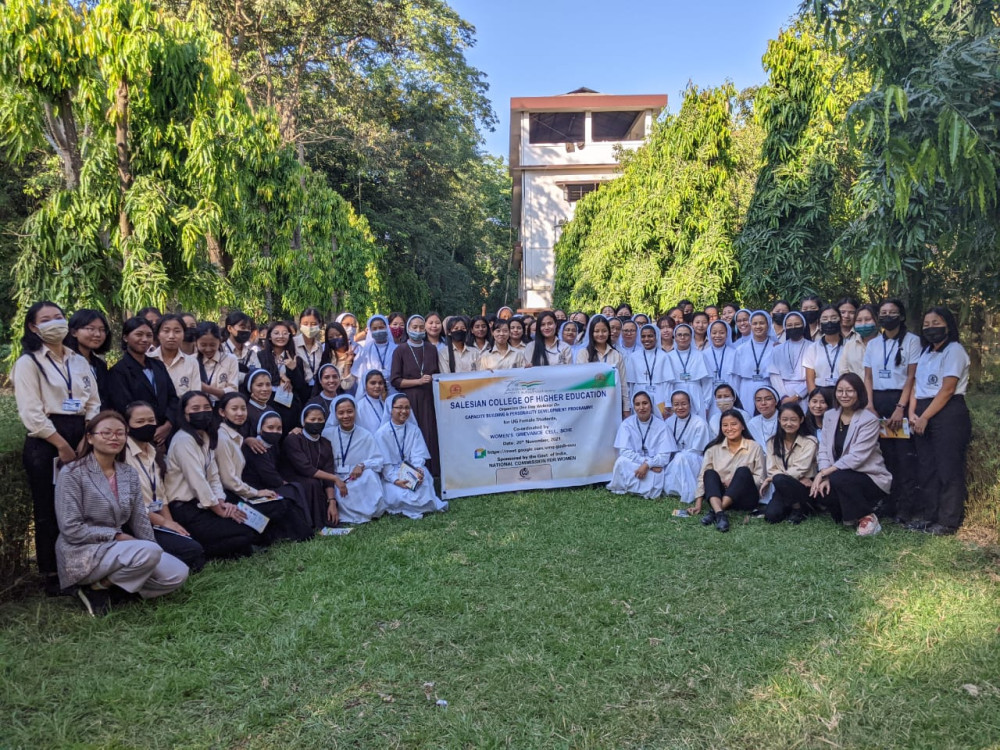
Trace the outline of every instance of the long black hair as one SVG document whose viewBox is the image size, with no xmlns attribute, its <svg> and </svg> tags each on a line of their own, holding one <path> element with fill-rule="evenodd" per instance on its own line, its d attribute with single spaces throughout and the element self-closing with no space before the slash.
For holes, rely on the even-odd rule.
<svg viewBox="0 0 1000 750">
<path fill-rule="evenodd" d="M 842 316 L 838 308 L 831 304 L 823 306 L 820 310 L 819 315 L 821 320 L 823 313 L 830 311 L 837 313 L 838 322 L 838 330 L 837 334 L 838 338 L 838 345 L 843 346 L 844 340 L 842 329 L 839 326 L 842 325 Z M 819 339 L 817 340 L 825 340 L 825 335 L 822 331 L 822 322 L 820 322 Z"/>
<path fill-rule="evenodd" d="M 212 403 L 208 395 L 199 390 L 193 390 L 186 393 L 181 397 L 177 415 L 178 424 L 175 429 L 175 433 L 182 431 L 192 436 L 200 447 L 204 445 L 198 430 L 192 426 L 185 412 L 186 405 L 194 398 L 199 397 L 206 399 L 211 407 Z M 213 419 L 212 425 L 205 431 L 209 439 L 209 447 L 214 450 L 218 444 L 218 429 L 217 420 Z M 215 413 L 213 409 L 213 418 Z"/>
<path fill-rule="evenodd" d="M 547 317 L 552 319 L 556 327 L 555 340 L 558 349 L 560 324 L 553 311 L 547 310 L 539 313 L 536 318 L 536 329 L 538 333 L 533 349 L 532 356 L 532 366 L 546 366 L 550 364 L 547 353 L 544 335 L 541 332 L 541 325 L 543 320 Z"/>
<path fill-rule="evenodd" d="M 477 315 L 472 317 L 468 325 L 468 332 L 466 337 L 471 337 L 473 346 L 478 349 L 475 337 L 473 334 L 472 329 L 477 322 L 482 321 L 486 327 L 485 345 L 484 349 L 487 351 L 491 350 L 493 344 L 492 333 L 489 321 L 485 315 Z M 469 339 L 467 338 L 467 344 Z"/>
<path fill-rule="evenodd" d="M 91 351 L 95 354 L 104 354 L 110 349 L 110 328 L 106 317 L 99 310 L 85 308 L 76 311 L 70 318 L 68 322 L 69 332 L 63 344 L 79 353 L 79 343 L 75 335 L 76 331 L 87 326 L 96 321 L 100 322 L 105 327 L 105 340 L 100 346 Z"/>
<path fill-rule="evenodd" d="M 333 340 L 337 338 L 343 338 L 346 343 L 347 350 L 350 351 L 351 342 L 343 325 L 337 322 L 328 322 L 325 327 L 325 340 L 320 362 L 325 363 L 336 363 L 336 356 L 337 350 L 333 345 Z M 335 335 L 331 337 L 331 330 Z"/>
<path fill-rule="evenodd" d="M 121 345 L 123 352 L 127 352 L 129 350 L 125 339 L 133 332 L 143 326 L 149 327 L 152 335 L 153 331 L 153 325 L 143 317 L 135 316 L 123 322 Z"/>
<path fill-rule="evenodd" d="M 881 307 L 887 304 L 891 304 L 899 310 L 900 324 L 895 339 L 897 343 L 897 348 L 894 360 L 894 364 L 898 367 L 902 365 L 902 353 L 904 340 L 908 330 L 906 322 L 906 313 L 905 306 L 902 300 L 897 298 L 886 298 L 881 301 L 878 306 L 877 320 L 881 317 Z"/>
<path fill-rule="evenodd" d="M 447 345 L 449 365 L 450 372 L 455 373 L 455 357 L 453 343 L 451 334 L 458 322 L 464 323 L 466 327 L 466 338 L 465 345 L 468 346 L 468 337 L 471 335 L 469 318 L 461 315 L 457 315 L 449 317 L 445 331 L 447 336 Z"/>
<path fill-rule="evenodd" d="M 779 406 L 777 413 L 779 423 L 778 428 L 772 438 L 772 446 L 776 456 L 780 459 L 785 460 L 785 455 L 784 432 L 780 426 L 780 417 L 783 412 L 790 411 L 796 414 L 800 420 L 800 425 L 796 435 L 799 436 L 814 436 L 815 432 L 810 425 L 805 414 L 798 403 L 786 403 Z"/>
<path fill-rule="evenodd" d="M 944 319 L 948 330 L 947 343 L 959 342 L 959 333 L 957 323 L 955 318 L 951 311 L 947 308 L 942 306 L 933 306 L 926 311 L 921 320 L 921 328 L 920 339 L 923 352 L 932 348 L 932 344 L 924 337 L 923 330 L 923 320 L 929 314 L 935 314 Z"/>
<path fill-rule="evenodd" d="M 590 320 L 588 327 L 588 340 L 587 344 L 588 362 L 595 362 L 599 361 L 599 356 L 597 352 L 593 334 L 595 328 L 598 323 L 603 323 L 608 330 L 608 337 L 607 346 L 611 349 L 615 349 L 611 340 L 610 324 L 606 317 L 602 314 L 596 314 Z"/>
<path fill-rule="evenodd" d="M 725 442 L 727 438 L 722 431 L 722 420 L 728 417 L 733 417 L 737 419 L 742 427 L 742 438 L 752 440 L 754 439 L 748 428 L 745 420 L 741 412 L 735 409 L 728 409 L 720 414 L 720 425 L 718 434 L 706 447 L 706 452 L 707 449 Z"/>
<path fill-rule="evenodd" d="M 510 319 L 509 323 L 517 322 L 521 325 L 522 333 L 521 343 L 526 344 L 532 342 L 532 337 L 528 330 L 528 327 L 525 320 L 525 316 L 519 314 L 514 316 Z"/>
<path fill-rule="evenodd" d="M 806 404 L 805 417 L 808 424 L 816 435 L 822 430 L 822 424 L 817 424 L 814 416 L 808 406 L 809 402 L 817 395 L 823 398 L 828 410 L 833 409 L 834 405 L 833 394 L 828 390 L 818 386 L 808 393 L 805 400 Z"/>
<path fill-rule="evenodd" d="M 24 331 L 21 340 L 21 346 L 24 351 L 29 352 L 35 352 L 42 348 L 43 342 L 39 335 L 30 330 L 29 324 L 35 324 L 35 319 L 39 311 L 45 307 L 52 307 L 58 310 L 64 315 L 62 308 L 54 302 L 48 301 L 39 301 L 30 306 L 26 313 L 24 323 Z"/>
<path fill-rule="evenodd" d="M 713 390 L 713 400 L 717 398 L 719 389 L 724 388 L 722 387 L 728 388 L 734 397 L 734 401 L 733 408 L 737 408 L 745 411 L 745 407 L 743 405 L 737 389 L 728 382 L 723 382 L 716 385 Z"/>
</svg>

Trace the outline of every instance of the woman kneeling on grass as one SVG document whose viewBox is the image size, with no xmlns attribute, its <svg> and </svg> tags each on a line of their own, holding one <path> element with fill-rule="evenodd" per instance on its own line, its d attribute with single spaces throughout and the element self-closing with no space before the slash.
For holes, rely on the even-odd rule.
<svg viewBox="0 0 1000 750">
<path fill-rule="evenodd" d="M 701 520 L 703 525 L 715 525 L 719 532 L 729 531 L 729 522 L 725 511 L 730 508 L 749 511 L 755 509 L 760 499 L 760 490 L 766 475 L 764 454 L 761 446 L 753 440 L 740 410 L 730 409 L 721 413 L 719 434 L 706 448 L 696 496 L 695 512 L 700 511 L 702 499 L 707 499 L 710 507 Z"/>
<path fill-rule="evenodd" d="M 663 470 L 669 464 L 671 456 L 677 449 L 674 439 L 659 416 L 653 414 L 653 400 L 648 391 L 639 389 L 632 398 L 633 415 L 624 420 L 618 430 L 615 443 L 620 455 L 615 463 L 611 482 L 607 485 L 607 489 L 616 494 L 633 493 L 648 499 L 655 499 L 663 494 Z"/>
<path fill-rule="evenodd" d="M 182 585 L 189 575 L 189 568 L 178 559 L 164 552 L 156 542 L 146 511 L 137 472 L 121 459 L 126 442 L 127 428 L 124 418 L 111 410 L 96 415 L 87 425 L 80 458 L 61 470 L 55 487 L 55 508 L 59 529 L 56 552 L 60 583 L 63 589 L 78 584 L 78 596 L 91 616 L 108 612 L 113 586 L 144 598 L 152 598 L 169 593 Z"/>
</svg>

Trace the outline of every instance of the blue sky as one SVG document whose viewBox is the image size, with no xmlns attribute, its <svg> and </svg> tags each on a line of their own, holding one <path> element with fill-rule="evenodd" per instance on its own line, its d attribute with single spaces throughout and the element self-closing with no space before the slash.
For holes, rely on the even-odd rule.
<svg viewBox="0 0 1000 750">
<path fill-rule="evenodd" d="M 689 2 L 659 0 L 449 0 L 452 7 L 476 28 L 477 44 L 468 54 L 469 62 L 486 73 L 490 87 L 489 95 L 499 119 L 496 132 L 486 134 L 486 149 L 507 157 L 509 130 L 509 98 L 519 96 L 546 96 L 564 93 L 583 86 L 605 93 L 630 94 L 668 94 L 670 111 L 678 111 L 682 91 L 690 80 L 701 87 L 715 86 L 730 78 L 739 89 L 765 81 L 760 61 L 768 43 L 785 26 L 798 7 L 798 0 L 705 0 Z"/>
</svg>

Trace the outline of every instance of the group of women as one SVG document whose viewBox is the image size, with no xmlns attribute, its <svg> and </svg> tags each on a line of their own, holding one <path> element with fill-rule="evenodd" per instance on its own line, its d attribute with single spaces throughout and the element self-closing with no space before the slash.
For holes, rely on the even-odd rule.
<svg viewBox="0 0 1000 750">
<path fill-rule="evenodd" d="M 73 589 L 90 611 L 105 610 L 115 596 L 155 597 L 174 589 L 209 558 L 242 556 L 280 540 L 305 540 L 326 527 L 363 523 L 389 512 L 414 518 L 448 508 L 434 491 L 441 464 L 431 382 L 435 374 L 602 362 L 615 367 L 622 383 L 622 423 L 613 444 L 619 453 L 609 490 L 650 497 L 674 492 L 720 530 L 728 529 L 728 509 L 758 510 L 770 521 L 798 520 L 824 509 L 865 535 L 879 531 L 878 514 L 936 534 L 953 533 L 961 523 L 965 497 L 964 458 L 970 430 L 964 399 L 969 367 L 952 314 L 939 307 L 926 312 L 919 337 L 907 331 L 903 303 L 888 299 L 876 308 L 847 298 L 831 306 L 807 296 L 797 312 L 781 300 L 768 311 L 710 306 L 698 312 L 687 299 L 657 318 L 610 306 L 595 315 L 557 310 L 519 316 L 508 306 L 489 316 L 373 315 L 364 324 L 347 311 L 330 320 L 311 307 L 294 320 L 259 326 L 243 312 L 230 312 L 221 325 L 147 307 L 122 325 L 118 358 L 110 368 L 104 358 L 115 338 L 101 312 L 81 309 L 68 318 L 54 302 L 37 302 L 26 313 L 21 355 L 12 372 L 19 413 L 28 433 L 23 454 L 34 500 L 37 561 L 50 593 Z M 887 437 L 903 428 L 913 439 Z"/>
</svg>

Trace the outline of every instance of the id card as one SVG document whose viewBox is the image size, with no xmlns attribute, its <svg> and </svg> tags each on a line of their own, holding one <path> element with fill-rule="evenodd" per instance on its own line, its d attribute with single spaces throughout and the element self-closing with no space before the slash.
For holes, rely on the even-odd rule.
<svg viewBox="0 0 1000 750">
<path fill-rule="evenodd" d="M 283 387 L 279 387 L 274 390 L 274 395 L 273 397 L 275 402 L 289 408 L 294 400 L 294 395 L 292 391 L 286 391 Z"/>
<path fill-rule="evenodd" d="M 76 414 L 82 410 L 83 402 L 79 399 L 67 398 L 62 401 L 62 409 L 64 412 Z"/>
<path fill-rule="evenodd" d="M 690 381 L 691 377 L 690 373 L 685 372 L 681 372 L 680 379 L 683 381 Z"/>
<path fill-rule="evenodd" d="M 881 379 L 892 379 L 892 371 L 888 369 L 880 369 L 878 372 L 878 377 Z"/>
<path fill-rule="evenodd" d="M 769 376 L 758 374 L 752 376 L 752 382 L 766 382 L 770 380 Z"/>
</svg>

